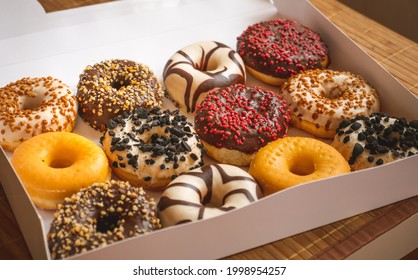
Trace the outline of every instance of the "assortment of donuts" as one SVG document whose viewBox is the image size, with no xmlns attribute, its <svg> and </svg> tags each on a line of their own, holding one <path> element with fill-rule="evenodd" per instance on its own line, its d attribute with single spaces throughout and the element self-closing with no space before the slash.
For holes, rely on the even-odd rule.
<svg viewBox="0 0 418 280">
<path fill-rule="evenodd" d="M 105 60 L 85 67 L 81 72 L 75 95 L 61 80 L 52 77 L 24 78 L 0 88 L 0 145 L 12 153 L 11 162 L 36 207 L 56 211 L 47 238 L 52 259 L 62 259 L 130 237 L 148 233 L 161 228 L 213 217 L 249 204 L 265 196 L 299 184 L 381 165 L 388 162 L 418 154 L 418 120 L 408 120 L 382 113 L 379 92 L 358 74 L 329 69 L 332 53 L 319 33 L 295 21 L 280 18 L 253 24 L 237 36 L 236 50 L 220 42 L 210 41 L 197 42 L 174 52 L 165 65 L 161 84 L 152 69 L 146 65 L 126 59 Z M 101 134 L 98 144 L 72 132 L 77 117 Z M 311 137 L 287 136 L 291 127 L 306 131 Z M 255 77 L 258 85 L 247 85 L 247 72 Z M 164 102 L 175 104 L 176 110 L 164 109 Z M 160 193 L 158 201 L 150 198 L 147 192 Z M 205 156 L 217 162 L 205 165 Z M 273 85 L 274 91 L 267 89 L 266 84 Z"/>
</svg>

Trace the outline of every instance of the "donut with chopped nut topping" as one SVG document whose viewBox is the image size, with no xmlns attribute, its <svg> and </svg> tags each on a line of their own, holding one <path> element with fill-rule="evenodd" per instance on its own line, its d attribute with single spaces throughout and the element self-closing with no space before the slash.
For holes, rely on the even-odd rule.
<svg viewBox="0 0 418 280">
<path fill-rule="evenodd" d="M 281 85 L 292 75 L 296 74 L 301 71 L 309 69 L 322 69 L 327 67 L 330 61 L 328 48 L 325 42 L 321 39 L 320 35 L 309 28 L 295 21 L 281 18 L 277 18 L 269 21 L 263 21 L 250 26 L 237 38 L 237 51 L 244 61 L 247 71 L 263 82 L 275 85 Z"/>
<path fill-rule="evenodd" d="M 291 121 L 294 126 L 321 138 L 333 138 L 339 125 L 342 120 L 349 119 L 359 115 L 368 116 L 380 110 L 380 98 L 376 90 L 361 76 L 345 71 L 325 70 L 315 69 L 313 70 L 307 70 L 291 77 L 281 88 L 281 93 L 283 97 L 288 103 L 291 113 Z"/>
<path fill-rule="evenodd" d="M 269 142 L 287 135 L 288 125 L 290 118 L 289 111 L 286 102 L 280 96 L 273 92 L 256 86 L 245 86 L 240 84 L 224 88 L 210 91 L 201 104 L 197 106 L 195 114 L 195 128 L 203 143 L 208 155 L 219 162 L 229 164 L 240 166 L 247 166 L 260 148 L 264 146 Z"/>
<path fill-rule="evenodd" d="M 162 111 L 157 108 L 150 110 L 137 108 L 134 112 L 123 114 L 110 120 L 107 125 L 107 129 L 101 138 L 101 142 L 115 174 L 134 185 L 138 185 L 151 190 L 163 190 L 171 180 L 184 172 L 203 165 L 203 146 L 191 123 L 187 120 L 186 116 L 180 115 L 178 110 L 172 111 L 168 110 Z"/>
<path fill-rule="evenodd" d="M 370 117 L 358 116 L 350 120 L 345 120 L 340 123 L 333 141 L 332 146 L 338 150 L 350 164 L 352 170 L 359 170 L 380 165 L 418 154 L 418 120 L 413 120 L 407 123 L 406 119 L 394 117 L 383 113 L 373 113 Z"/>
<path fill-rule="evenodd" d="M 104 131 L 109 120 L 124 112 L 128 112 L 138 107 L 147 108 L 161 107 L 163 99 L 163 93 L 160 85 L 152 70 L 148 66 L 128 60 L 116 59 L 99 62 L 91 66 L 87 66 L 81 75 L 78 85 L 77 97 L 79 104 L 79 115 L 93 128 L 100 131 Z"/>
<path fill-rule="evenodd" d="M 160 222 L 156 215 L 156 205 L 153 198 L 149 198 L 142 188 L 131 186 L 128 182 L 111 180 L 103 183 L 95 183 L 66 198 L 56 211 L 47 236 L 47 240 L 52 259 L 62 259 L 70 257 L 74 255 L 105 246 L 112 243 L 132 237 L 148 233 L 161 228 Z"/>
<path fill-rule="evenodd" d="M 77 102 L 76 98 L 66 84 L 64 84 L 61 80 L 51 77 L 34 78 L 26 77 L 0 88 L 0 145 L 5 149 L 12 151 L 24 141 L 42 133 L 57 131 L 72 131 L 75 125 L 77 116 Z"/>
</svg>

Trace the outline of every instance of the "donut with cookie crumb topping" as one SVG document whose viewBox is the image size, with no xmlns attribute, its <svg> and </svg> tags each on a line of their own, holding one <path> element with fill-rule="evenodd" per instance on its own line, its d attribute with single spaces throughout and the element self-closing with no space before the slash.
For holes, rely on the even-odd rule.
<svg viewBox="0 0 418 280">
<path fill-rule="evenodd" d="M 380 110 L 380 98 L 376 90 L 361 76 L 346 71 L 342 71 L 313 69 L 304 71 L 291 77 L 281 88 L 281 94 L 288 103 L 291 114 L 291 123 L 296 127 L 306 131 L 318 137 L 333 139 L 338 126 L 342 120 L 354 118 L 359 115 L 368 116 Z"/>
<path fill-rule="evenodd" d="M 52 77 L 45 77 L 35 78 L 25 77 L 15 82 L 11 83 L 0 89 L 0 145 L 5 149 L 12 151 L 23 142 L 41 133 L 59 131 L 72 131 L 75 125 L 77 116 L 77 101 L 75 95 L 70 91 L 69 87 L 60 80 Z"/>
<path fill-rule="evenodd" d="M 130 113 L 125 113 L 108 121 L 107 129 L 101 138 L 101 142 L 115 174 L 134 185 L 140 186 L 152 190 L 163 190 L 169 182 L 182 173 L 203 165 L 203 146 L 192 125 L 184 115 L 180 115 L 178 110 L 173 111 L 167 110 L 161 111 L 157 108 L 150 110 L 139 108 Z"/>
<path fill-rule="evenodd" d="M 152 70 L 148 66 L 128 60 L 116 59 L 103 61 L 92 66 L 87 66 L 80 76 L 78 87 L 77 97 L 79 104 L 79 115 L 93 128 L 100 131 L 104 131 L 109 120 L 124 112 L 128 112 L 138 107 L 150 109 L 157 107 L 161 107 L 164 95 L 160 85 Z"/>
<path fill-rule="evenodd" d="M 400 159 L 418 154 L 418 120 L 413 120 L 408 122 L 403 118 L 398 118 L 382 113 L 373 113 L 370 117 L 358 116 L 350 120 L 345 120 L 340 123 L 333 141 L 332 146 L 338 150 L 350 164 L 352 170 L 358 170 L 380 165 Z"/>
<path fill-rule="evenodd" d="M 156 204 L 152 198 L 149 198 L 142 188 L 131 186 L 128 182 L 111 180 L 103 183 L 96 183 L 80 191 L 65 199 L 64 203 L 59 205 L 58 210 L 56 211 L 47 236 L 47 240 L 52 259 L 62 259 L 70 257 L 76 254 L 83 253 L 128 238 L 148 233 L 161 228 L 161 224 L 156 214 Z"/>
</svg>

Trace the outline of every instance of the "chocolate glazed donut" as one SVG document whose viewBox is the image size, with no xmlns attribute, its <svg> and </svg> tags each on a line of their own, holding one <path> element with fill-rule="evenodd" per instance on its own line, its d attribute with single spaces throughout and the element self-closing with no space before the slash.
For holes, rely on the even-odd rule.
<svg viewBox="0 0 418 280">
<path fill-rule="evenodd" d="M 235 51 L 224 44 L 212 41 L 205 41 L 190 45 L 176 52 L 168 61 L 165 66 L 163 76 L 166 89 L 170 96 L 180 107 L 185 107 L 186 112 L 194 112 L 196 105 L 200 103 L 206 95 L 207 91 L 215 88 L 227 86 L 238 83 L 245 83 L 246 78 L 245 69 L 242 59 Z"/>
<path fill-rule="evenodd" d="M 161 220 L 163 226 L 170 226 L 208 218 L 220 215 L 224 213 L 244 206 L 258 200 L 262 195 L 261 190 L 255 180 L 245 171 L 235 166 L 223 164 L 213 164 L 184 173 L 171 182 L 162 195 L 157 205 L 158 215 Z"/>
<path fill-rule="evenodd" d="M 92 66 L 87 66 L 81 75 L 78 85 L 77 98 L 79 105 L 78 113 L 90 126 L 99 131 L 105 131 L 107 122 L 111 119 L 125 112 L 129 112 L 139 107 L 149 109 L 161 107 L 164 95 L 160 85 L 153 71 L 146 65 L 128 60 L 115 59 L 103 61 Z"/>
</svg>

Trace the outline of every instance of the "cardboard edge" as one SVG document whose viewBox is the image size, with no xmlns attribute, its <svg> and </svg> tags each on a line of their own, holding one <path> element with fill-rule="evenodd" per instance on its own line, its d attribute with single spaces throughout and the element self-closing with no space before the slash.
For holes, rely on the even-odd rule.
<svg viewBox="0 0 418 280">
<path fill-rule="evenodd" d="M 281 14 L 280 9 L 286 10 L 286 17 L 291 18 L 303 23 L 304 19 L 299 15 L 306 14 L 290 7 L 300 5 L 303 10 L 310 10 L 305 13 L 310 17 L 314 18 L 313 23 L 309 27 L 318 32 L 330 48 L 331 63 L 330 67 L 339 70 L 351 71 L 353 73 L 361 75 L 373 86 L 378 84 L 377 91 L 391 92 L 393 94 L 386 94 L 384 98 L 381 97 L 382 111 L 391 114 L 390 107 L 405 108 L 406 115 L 396 117 L 404 117 L 407 119 L 414 119 L 410 112 L 415 112 L 417 98 L 387 70 L 352 39 L 348 36 L 308 0 L 295 0 L 291 1 L 285 0 L 273 0 L 278 13 Z M 333 64 L 333 56 L 356 57 L 356 59 L 345 59 L 344 68 L 342 69 L 337 65 Z M 333 34 L 333 39 L 328 37 L 329 34 Z M 339 49 L 338 53 L 332 52 Z M 403 100 L 402 105 L 400 105 L 400 100 Z M 402 98 L 398 97 L 402 94 Z"/>
<path fill-rule="evenodd" d="M 122 259 L 195 259 L 195 252 L 199 251 L 199 259 L 218 259 L 288 237 L 309 230 L 390 204 L 418 194 L 418 189 L 409 179 L 418 163 L 418 155 L 409 158 L 373 168 L 299 185 L 263 198 L 259 201 L 217 217 L 164 229 L 145 235 L 126 240 L 72 257 L 71 259 L 112 259 L 116 255 Z M 257 213 L 268 213 L 275 219 L 261 219 Z M 387 174 L 394 169 L 398 170 L 398 176 L 381 176 Z M 372 186 L 365 185 L 371 175 L 374 179 Z M 224 228 L 228 225 L 226 230 L 221 233 L 214 229 Z M 323 197 L 329 198 L 324 204 Z M 293 225 L 285 229 L 283 225 Z M 271 215 L 272 208 L 277 212 Z M 228 244 L 228 246 L 219 246 L 219 244 Z M 398 189 L 393 192 L 393 185 Z"/>
<path fill-rule="evenodd" d="M 3 188 L 23 236 L 27 244 L 31 254 L 34 259 L 48 259 L 48 251 L 44 240 L 46 235 L 41 218 L 36 210 L 34 205 L 22 184 L 17 174 L 10 163 L 5 152 L 1 146 L 0 148 L 0 164 L 3 168 L 0 168 L 0 178 Z"/>
</svg>

